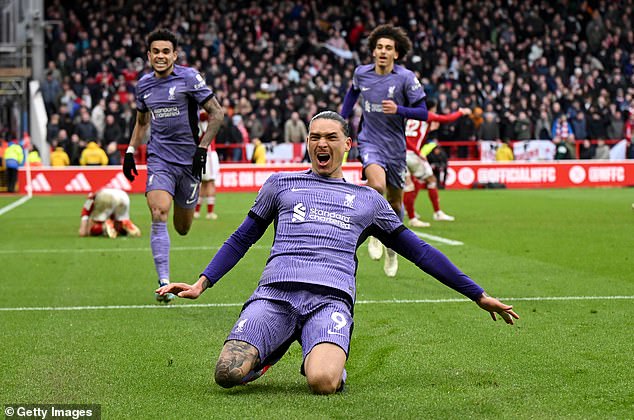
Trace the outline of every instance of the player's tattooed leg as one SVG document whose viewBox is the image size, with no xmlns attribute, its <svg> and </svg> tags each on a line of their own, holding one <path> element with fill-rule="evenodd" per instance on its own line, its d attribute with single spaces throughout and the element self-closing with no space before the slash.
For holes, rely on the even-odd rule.
<svg viewBox="0 0 634 420">
<path fill-rule="evenodd" d="M 244 377 L 260 362 L 258 350 L 252 345 L 242 341 L 230 340 L 224 346 L 216 366 L 215 375 L 215 380 L 217 384 L 225 388 L 229 388 L 241 384 Z"/>
</svg>

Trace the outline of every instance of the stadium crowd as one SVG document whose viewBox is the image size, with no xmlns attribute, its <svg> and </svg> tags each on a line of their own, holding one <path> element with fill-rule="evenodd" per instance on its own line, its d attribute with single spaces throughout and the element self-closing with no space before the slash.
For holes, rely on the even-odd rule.
<svg viewBox="0 0 634 420">
<path fill-rule="evenodd" d="M 48 140 L 53 148 L 61 147 L 68 153 L 71 164 L 79 164 L 82 150 L 92 142 L 106 152 L 110 164 L 120 164 L 118 146 L 128 143 L 135 120 L 134 87 L 141 75 L 149 71 L 144 35 L 161 25 L 179 35 L 179 64 L 193 66 L 203 73 L 227 114 L 217 138 L 217 145 L 240 145 L 258 140 L 263 143 L 299 141 L 297 119 L 306 124 L 320 109 L 339 109 L 356 65 L 372 61 L 365 40 L 370 30 L 384 22 L 405 28 L 415 48 L 401 64 L 416 72 L 429 98 L 436 100 L 439 113 L 449 113 L 465 106 L 473 111 L 452 124 L 442 125 L 437 134 L 438 140 L 509 140 L 550 139 L 557 143 L 575 140 L 593 140 L 580 157 L 594 157 L 596 140 L 631 138 L 634 124 L 634 19 L 631 1 L 537 1 L 467 0 L 446 3 L 420 0 L 413 2 L 349 0 L 323 4 L 308 0 L 269 2 L 244 1 L 214 2 L 100 0 L 79 2 L 47 0 L 46 19 L 63 23 L 46 27 L 46 79 L 42 81 L 42 91 L 49 117 Z M 241 153 L 223 153 L 224 160 L 242 160 Z M 285 132 L 293 121 L 293 133 Z"/>
</svg>

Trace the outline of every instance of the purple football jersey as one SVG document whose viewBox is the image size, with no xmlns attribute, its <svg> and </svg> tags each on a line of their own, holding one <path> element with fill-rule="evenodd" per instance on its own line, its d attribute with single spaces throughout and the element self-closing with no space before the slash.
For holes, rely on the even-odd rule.
<svg viewBox="0 0 634 420">
<path fill-rule="evenodd" d="M 411 107 L 421 102 L 425 97 L 424 89 L 413 72 L 399 65 L 395 65 L 393 71 L 386 75 L 380 75 L 375 72 L 375 64 L 358 66 L 355 70 L 353 78 L 353 85 L 355 89 L 360 91 L 360 103 L 363 110 L 363 121 L 358 138 L 359 144 L 371 143 L 383 150 L 386 156 L 396 159 L 405 159 L 406 150 L 405 135 L 405 118 L 397 114 L 383 114 L 382 100 L 392 100 L 398 105 Z"/>
<path fill-rule="evenodd" d="M 369 229 L 378 229 L 390 234 L 403 224 L 385 199 L 372 188 L 349 183 L 342 179 L 325 178 L 309 172 L 272 174 L 262 187 L 251 210 L 256 215 L 268 221 L 275 221 L 276 232 L 270 255 L 260 281 L 260 285 L 282 282 L 300 282 L 320 285 L 338 289 L 355 299 L 356 249 L 366 237 Z"/>
<path fill-rule="evenodd" d="M 191 165 L 194 154 L 199 140 L 198 131 L 198 106 L 203 104 L 214 95 L 203 77 L 194 69 L 176 65 L 172 74 L 163 78 L 157 78 L 153 72 L 142 77 L 137 84 L 136 93 L 136 104 L 140 112 L 151 112 L 151 133 L 147 151 L 149 155 L 156 155 L 166 162 L 181 165 Z"/>
</svg>

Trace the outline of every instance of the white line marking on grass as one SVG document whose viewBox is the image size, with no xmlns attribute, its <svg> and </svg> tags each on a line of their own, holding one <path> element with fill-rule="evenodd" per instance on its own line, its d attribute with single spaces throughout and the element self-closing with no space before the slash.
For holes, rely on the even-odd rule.
<svg viewBox="0 0 634 420">
<path fill-rule="evenodd" d="M 0 250 L 0 255 L 7 254 L 34 254 L 81 253 L 135 252 L 151 252 L 151 247 L 144 247 L 126 248 L 70 248 L 36 249 L 12 249 Z M 465 245 L 462 242 L 424 233 L 414 232 L 417 236 L 434 241 L 450 245 L 457 246 Z M 207 251 L 218 250 L 221 246 L 187 246 L 183 247 L 172 247 L 171 250 L 176 252 L 185 251 Z M 254 245 L 250 248 L 259 249 L 270 249 L 270 246 L 260 245 Z"/>
<path fill-rule="evenodd" d="M 0 208 L 0 216 L 23 204 L 31 198 L 30 196 L 24 196 L 18 200 L 2 208 Z"/>
<path fill-rule="evenodd" d="M 443 243 L 449 245 L 455 246 L 459 246 L 464 245 L 464 243 L 460 241 L 453 240 L 429 234 L 413 231 L 418 237 L 432 241 Z"/>
<path fill-rule="evenodd" d="M 151 247 L 139 247 L 135 248 L 87 248 L 81 249 L 77 248 L 55 249 L 46 249 L 14 250 L 16 249 L 8 250 L 0 250 L 0 254 L 31 254 L 66 253 L 91 253 L 114 252 L 147 252 L 151 251 Z M 194 246 L 190 247 L 172 247 L 170 251 L 195 251 L 199 250 L 203 251 L 218 250 L 221 246 Z M 261 249 L 270 249 L 270 246 L 255 245 L 250 248 Z"/>
<path fill-rule="evenodd" d="M 135 309 L 175 309 L 198 308 L 237 307 L 243 306 L 243 303 L 208 303 L 204 304 L 148 305 L 122 305 L 100 306 L 82 306 L 60 307 L 26 307 L 0 308 L 0 311 L 9 312 L 40 311 L 67 311 L 100 310 Z M 568 301 L 591 300 L 633 300 L 634 296 L 549 296 L 545 297 L 535 297 L 499 298 L 503 301 Z M 468 299 L 464 298 L 450 298 L 446 299 L 424 299 L 402 300 L 398 299 L 388 300 L 362 300 L 355 302 L 361 305 L 384 304 L 392 304 L 451 303 L 472 302 Z"/>
</svg>

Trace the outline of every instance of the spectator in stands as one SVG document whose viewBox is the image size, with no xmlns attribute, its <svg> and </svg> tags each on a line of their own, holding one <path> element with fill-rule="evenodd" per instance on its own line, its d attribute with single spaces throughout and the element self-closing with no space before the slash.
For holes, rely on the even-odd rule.
<svg viewBox="0 0 634 420">
<path fill-rule="evenodd" d="M 572 129 L 574 133 L 576 139 L 583 140 L 588 138 L 587 133 L 587 128 L 586 123 L 585 112 L 580 110 L 576 114 L 574 118 L 571 123 Z"/>
<path fill-rule="evenodd" d="M 64 130 L 68 133 L 73 133 L 75 128 L 75 123 L 74 125 L 73 119 L 69 112 L 69 108 L 65 105 L 60 105 L 58 115 L 59 113 L 59 127 Z"/>
<path fill-rule="evenodd" d="M 272 124 L 268 109 L 264 107 L 260 107 L 257 113 L 257 118 L 262 128 L 262 134 L 260 138 L 263 143 L 270 143 L 273 141 L 271 124 Z"/>
<path fill-rule="evenodd" d="M 552 120 L 545 106 L 541 108 L 539 116 L 535 122 L 534 135 L 535 139 L 547 140 L 551 139 Z"/>
<path fill-rule="evenodd" d="M 37 147 L 33 145 L 31 145 L 27 155 L 26 160 L 28 161 L 29 165 L 33 167 L 42 166 L 42 160 Z"/>
<path fill-rule="evenodd" d="M 607 122 L 598 110 L 594 109 L 591 114 L 591 119 L 587 125 L 588 133 L 588 137 L 592 140 L 596 140 L 600 139 L 605 140 L 607 137 Z"/>
<path fill-rule="evenodd" d="M 264 133 L 264 128 L 261 121 L 255 113 L 250 113 L 245 124 L 248 130 L 250 139 L 258 138 L 259 140 Z"/>
<path fill-rule="evenodd" d="M 586 139 L 583 139 L 581 144 L 579 148 L 579 159 L 592 159 L 595 153 L 593 145 L 592 145 L 590 140 Z"/>
<path fill-rule="evenodd" d="M 47 70 L 45 79 L 41 83 L 41 90 L 42 96 L 47 113 L 49 116 L 58 111 L 59 100 L 63 92 L 59 79 L 55 78 L 52 70 Z"/>
<path fill-rule="evenodd" d="M 133 131 L 136 119 L 136 104 L 134 100 L 130 103 L 125 105 L 122 111 L 118 120 L 119 125 L 122 127 L 122 137 L 118 144 L 127 144 L 127 139 L 131 138 L 132 131 Z M 115 121 L 117 121 L 116 115 L 112 114 L 115 116 Z"/>
<path fill-rule="evenodd" d="M 253 139 L 254 151 L 253 149 L 252 163 L 257 164 L 266 164 L 266 150 L 264 146 L 259 138 Z"/>
<path fill-rule="evenodd" d="M 54 139 L 58 137 L 60 130 L 60 126 L 59 122 L 60 118 L 58 113 L 53 113 L 49 118 L 47 125 L 47 143 L 52 144 Z"/>
<path fill-rule="evenodd" d="M 295 111 L 296 112 L 292 112 L 291 117 L 285 122 L 284 127 L 284 142 L 289 143 L 303 143 L 306 139 L 307 135 L 307 131 L 306 127 L 304 123 L 300 118 L 299 113 Z"/>
<path fill-rule="evenodd" d="M 595 151 L 594 157 L 592 158 L 597 159 L 609 160 L 610 158 L 610 147 L 604 142 L 606 141 L 602 139 L 598 139 Z"/>
<path fill-rule="evenodd" d="M 471 114 L 462 115 L 455 123 L 455 139 L 459 141 L 469 141 L 476 140 L 476 127 Z"/>
<path fill-rule="evenodd" d="M 533 138 L 531 135 L 531 122 L 526 112 L 521 110 L 517 117 L 513 116 L 514 120 L 513 124 L 514 138 L 517 140 L 529 140 Z"/>
<path fill-rule="evenodd" d="M 552 140 L 555 145 L 555 151 L 554 160 L 561 160 L 572 159 L 570 152 L 564 141 L 560 137 L 556 137 Z"/>
<path fill-rule="evenodd" d="M 216 136 L 216 145 L 225 147 L 218 147 L 217 150 L 220 161 L 228 161 L 232 160 L 237 156 L 241 157 L 241 149 L 243 142 L 242 132 L 233 124 L 232 118 L 225 114 L 222 124 Z M 233 152 L 237 148 L 239 152 Z"/>
<path fill-rule="evenodd" d="M 95 126 L 91 120 L 91 116 L 86 107 L 82 107 L 80 111 L 80 122 L 76 125 L 74 133 L 78 135 L 80 139 L 86 141 L 86 142 L 95 141 L 98 139 L 98 135 L 97 130 Z"/>
<path fill-rule="evenodd" d="M 500 131 L 499 122 L 496 114 L 492 111 L 488 111 L 484 113 L 484 120 L 481 125 L 478 131 L 478 140 L 489 140 L 494 141 L 500 139 Z"/>
<path fill-rule="evenodd" d="M 64 106 L 67 107 L 69 113 L 72 118 L 75 117 L 80 106 L 77 101 L 78 97 L 77 96 L 70 86 L 69 82 L 64 82 L 62 85 L 62 89 L 63 91 L 60 100 L 60 106 Z"/>
<path fill-rule="evenodd" d="M 83 166 L 108 165 L 109 161 L 108 157 L 105 151 L 96 143 L 96 142 L 90 141 L 81 153 L 79 163 Z"/>
<path fill-rule="evenodd" d="M 125 141 L 122 134 L 120 125 L 116 122 L 115 117 L 111 114 L 107 114 L 105 124 L 103 131 L 103 143 L 108 145 L 113 142 L 116 144 L 123 144 Z"/>
<path fill-rule="evenodd" d="M 108 157 L 108 165 L 121 165 L 121 153 L 118 149 L 118 147 L 117 143 L 113 141 L 113 142 L 108 143 L 106 147 L 106 153 Z"/>
<path fill-rule="evenodd" d="M 240 133 L 241 137 L 241 146 L 233 149 L 232 154 L 234 162 L 241 162 L 243 157 L 243 153 L 244 145 L 250 143 L 250 139 L 248 130 L 246 127 L 242 116 L 238 114 L 234 114 L 232 118 L 233 123 Z"/>
<path fill-rule="evenodd" d="M 504 141 L 499 141 L 497 147 L 495 157 L 496 161 L 514 161 L 514 156 L 513 151 L 510 146 L 508 138 L 503 140 Z"/>
<path fill-rule="evenodd" d="M 444 189 L 446 183 L 448 163 L 448 157 L 442 146 L 441 146 L 435 142 L 436 146 L 432 148 L 432 151 L 427 155 L 427 159 L 431 166 L 434 174 L 438 182 L 438 189 Z"/>
<path fill-rule="evenodd" d="M 567 115 L 562 113 L 558 116 L 553 124 L 551 134 L 553 139 L 558 138 L 562 140 L 563 142 L 567 142 L 570 136 L 574 136 L 573 130 L 571 124 L 568 122 Z"/>
<path fill-rule="evenodd" d="M 102 139 L 104 135 L 105 124 L 106 114 L 106 100 L 102 97 L 92 109 L 90 119 L 93 124 L 97 130 L 97 134 L 98 138 Z"/>
<path fill-rule="evenodd" d="M 283 131 L 282 121 L 277 109 L 274 107 L 269 110 L 269 118 L 268 135 L 272 142 L 276 142 L 277 143 L 282 141 L 282 135 L 283 137 L 282 129 Z"/>
<path fill-rule="evenodd" d="M 68 155 L 62 146 L 56 145 L 54 149 L 50 155 L 50 165 L 59 167 L 60 166 L 66 166 L 70 165 L 70 159 Z"/>
<path fill-rule="evenodd" d="M 77 134 L 72 134 L 69 141 L 65 142 L 65 150 L 69 156 L 71 161 L 71 165 L 78 165 L 80 164 L 79 160 L 82 152 L 86 146 L 86 142 L 81 139 Z"/>
<path fill-rule="evenodd" d="M 606 131 L 607 139 L 616 140 L 620 140 L 623 138 L 624 130 L 624 124 L 622 112 L 614 106 L 614 109 L 613 109 L 609 119 L 609 124 Z"/>
</svg>

